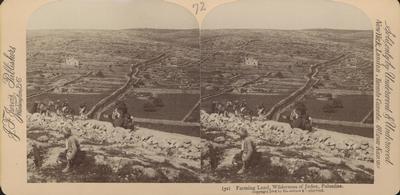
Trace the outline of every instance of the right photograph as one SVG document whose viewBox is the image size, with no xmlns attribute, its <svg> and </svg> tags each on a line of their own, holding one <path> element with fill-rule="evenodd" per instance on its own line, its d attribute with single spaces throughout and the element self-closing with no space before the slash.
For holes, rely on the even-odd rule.
<svg viewBox="0 0 400 195">
<path fill-rule="evenodd" d="M 201 100 L 200 113 L 202 148 L 201 157 L 201 181 L 209 183 L 374 183 L 374 156 L 373 55 L 373 31 L 370 19 L 360 10 L 348 4 L 325 0 L 240 0 L 214 8 L 206 17 L 201 25 L 200 38 L 201 62 Z"/>
</svg>

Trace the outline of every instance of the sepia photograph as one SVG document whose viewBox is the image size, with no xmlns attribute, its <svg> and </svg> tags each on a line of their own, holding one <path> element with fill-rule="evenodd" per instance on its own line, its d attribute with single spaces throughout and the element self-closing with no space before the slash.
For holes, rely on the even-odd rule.
<svg viewBox="0 0 400 195">
<path fill-rule="evenodd" d="M 199 115 L 200 93 L 200 52 L 198 23 L 191 13 L 177 5 L 160 0 L 144 0 L 120 1 L 102 0 L 98 1 L 84 0 L 60 0 L 45 5 L 37 9 L 29 18 L 26 37 L 27 55 L 27 181 L 31 183 L 115 182 L 119 183 L 144 182 L 194 183 L 199 182 L 200 160 L 200 138 Z"/>
<path fill-rule="evenodd" d="M 395 0 L 134 0 L 6 0 L 0 4 L 0 56 L 2 81 L 0 85 L 0 119 L 2 123 L 0 139 L 0 194 L 141 194 L 197 194 L 202 195 L 257 194 L 396 194 L 399 190 L 399 155 L 400 91 L 399 78 L 400 4 Z"/>
<path fill-rule="evenodd" d="M 373 33 L 371 20 L 359 9 L 345 3 L 323 0 L 300 1 L 262 0 L 239 0 L 216 8 L 207 14 L 201 26 L 201 103 L 200 116 L 202 145 L 201 158 L 201 171 L 203 182 L 212 183 L 374 183 L 373 72 Z"/>
</svg>

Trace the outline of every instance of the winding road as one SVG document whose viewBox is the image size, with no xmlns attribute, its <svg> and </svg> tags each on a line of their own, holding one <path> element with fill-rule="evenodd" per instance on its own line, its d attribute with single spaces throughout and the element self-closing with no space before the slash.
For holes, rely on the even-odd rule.
<svg viewBox="0 0 400 195">
<path fill-rule="evenodd" d="M 148 65 L 154 63 L 163 59 L 166 58 L 166 54 L 164 52 L 163 54 L 159 55 L 144 62 L 136 65 L 132 65 L 129 73 L 127 76 L 127 80 L 125 84 L 121 87 L 116 90 L 108 96 L 105 97 L 92 107 L 87 114 L 88 118 L 93 118 L 100 119 L 101 115 L 108 109 L 118 100 L 124 97 L 131 87 L 137 85 L 141 78 L 137 77 L 142 68 L 147 69 Z"/>
<path fill-rule="evenodd" d="M 320 79 L 315 77 L 319 72 L 319 68 L 322 66 L 326 66 L 326 65 L 335 63 L 342 59 L 346 57 L 346 55 L 342 54 L 342 55 L 330 60 L 310 66 L 309 71 L 310 72 L 306 75 L 307 81 L 302 87 L 295 91 L 285 98 L 280 101 L 276 104 L 267 112 L 266 117 L 269 120 L 279 120 L 281 114 L 291 107 L 295 102 L 300 100 L 301 99 L 318 83 Z"/>
</svg>

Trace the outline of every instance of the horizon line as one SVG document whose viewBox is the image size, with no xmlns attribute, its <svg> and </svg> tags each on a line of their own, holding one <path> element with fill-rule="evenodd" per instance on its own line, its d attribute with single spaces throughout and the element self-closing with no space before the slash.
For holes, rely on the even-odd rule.
<svg viewBox="0 0 400 195">
<path fill-rule="evenodd" d="M 371 31 L 374 29 L 354 29 L 334 28 L 306 28 L 292 29 L 272 28 L 155 28 L 142 27 L 138 28 L 124 28 L 116 29 L 96 28 L 35 28 L 31 29 L 27 28 L 27 30 L 108 30 L 112 31 L 123 30 L 197 30 L 195 29 L 202 30 L 283 30 L 281 31 L 290 30 L 300 30 L 298 31 L 305 30 L 333 30 L 354 31 Z"/>
</svg>

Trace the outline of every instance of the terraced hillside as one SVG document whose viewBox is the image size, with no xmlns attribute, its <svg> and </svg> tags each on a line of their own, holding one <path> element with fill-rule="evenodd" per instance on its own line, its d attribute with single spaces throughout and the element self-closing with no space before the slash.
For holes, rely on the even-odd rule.
<svg viewBox="0 0 400 195">
<path fill-rule="evenodd" d="M 262 30 L 237 29 L 233 30 L 201 30 L 202 72 L 203 86 L 223 87 L 233 85 L 265 72 L 272 72 L 272 76 L 259 81 L 246 90 L 250 93 L 260 92 L 269 93 L 287 93 L 293 91 L 306 81 L 305 75 L 311 65 L 327 61 L 342 55 L 347 55 L 342 60 L 323 68 L 317 76 L 321 78 L 319 89 L 336 89 L 362 91 L 371 91 L 373 82 L 372 31 L 336 30 Z M 258 61 L 258 66 L 245 65 L 245 57 L 250 57 Z M 232 80 L 228 80 L 235 75 L 239 75 Z"/>
<path fill-rule="evenodd" d="M 354 129 L 356 134 L 371 137 L 373 130 L 372 126 L 373 120 L 373 100 L 372 96 L 373 86 L 373 59 L 372 50 L 373 36 L 372 31 L 356 30 L 315 29 L 301 30 L 232 29 L 209 29 L 201 31 L 201 56 L 202 94 L 212 95 L 218 94 L 227 89 L 233 89 L 229 95 L 236 96 L 227 98 L 225 93 L 218 101 L 223 102 L 242 99 L 252 102 L 252 95 L 258 95 L 260 99 L 252 109 L 261 104 L 267 105 L 267 118 L 275 120 L 285 121 L 296 102 L 305 102 L 311 116 L 316 124 L 335 129 Z M 325 108 L 331 106 L 333 100 L 342 102 L 342 107 L 328 110 Z M 202 110 L 209 111 L 210 100 L 202 102 Z M 271 100 L 271 95 L 283 97 L 279 100 Z M 360 103 L 357 104 L 348 104 L 349 100 Z M 243 88 L 243 83 L 247 83 L 255 79 Z M 261 75 L 262 79 L 254 80 Z M 357 132 L 361 128 L 363 132 Z"/>
<path fill-rule="evenodd" d="M 142 87 L 170 89 L 194 89 L 199 88 L 199 68 L 198 63 L 199 55 L 198 30 L 127 29 L 125 30 L 29 30 L 27 36 L 28 96 L 53 87 L 56 88 L 51 92 L 64 93 L 99 93 L 110 92 L 123 85 L 126 80 L 125 76 L 129 71 L 131 64 L 139 64 L 162 55 L 164 56 L 146 65 L 146 69 L 141 73 L 144 78 Z M 66 86 L 61 85 L 89 72 L 93 73 Z M 67 58 L 77 60 L 76 64 L 67 63 Z"/>
</svg>

